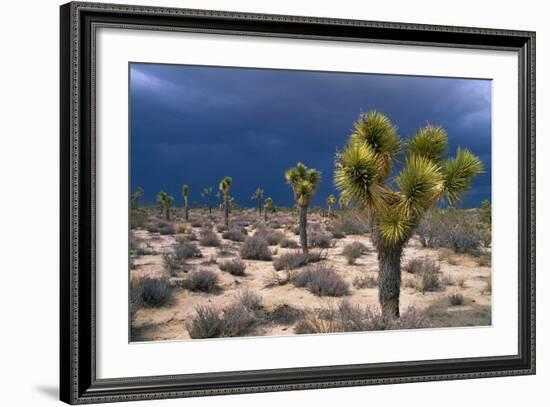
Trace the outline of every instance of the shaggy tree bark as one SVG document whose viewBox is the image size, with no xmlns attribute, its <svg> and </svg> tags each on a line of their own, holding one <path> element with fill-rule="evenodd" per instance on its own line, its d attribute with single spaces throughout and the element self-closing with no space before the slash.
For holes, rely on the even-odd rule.
<svg viewBox="0 0 550 407">
<path fill-rule="evenodd" d="M 401 280 L 401 271 L 400 264 L 402 252 L 402 245 L 395 246 L 386 246 L 378 248 L 379 273 L 378 279 L 379 293 L 379 301 L 381 308 L 384 319 L 392 319 L 399 318 L 399 303 Z"/>
<path fill-rule="evenodd" d="M 166 207 L 166 220 L 169 221 L 170 221 L 170 208 L 168 207 Z"/>
<path fill-rule="evenodd" d="M 300 206 L 299 211 L 299 224 L 300 242 L 304 254 L 308 254 L 307 231 L 307 206 Z"/>
</svg>

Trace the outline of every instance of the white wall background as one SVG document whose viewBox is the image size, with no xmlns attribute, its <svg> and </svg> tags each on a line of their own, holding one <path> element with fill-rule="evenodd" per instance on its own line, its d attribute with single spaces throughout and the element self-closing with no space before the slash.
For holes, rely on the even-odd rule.
<svg viewBox="0 0 550 407">
<path fill-rule="evenodd" d="M 0 404 L 8 406 L 34 406 L 57 404 L 58 360 L 58 103 L 58 37 L 59 31 L 58 0 L 36 1 L 7 2 L 1 7 L 0 42 L 0 189 L 0 371 L 1 377 Z M 549 262 L 545 249 L 550 243 L 543 231 L 550 229 L 550 218 L 544 211 L 550 197 L 550 188 L 545 179 L 550 170 L 550 161 L 543 158 L 550 150 L 548 139 L 542 135 L 549 132 L 550 120 L 544 113 L 549 109 L 550 83 L 545 73 L 550 71 L 550 33 L 544 1 L 475 1 L 445 2 L 434 0 L 390 0 L 383 2 L 343 0 L 328 2 L 308 0 L 249 1 L 245 0 L 127 1 L 136 4 L 287 14 L 532 30 L 537 31 L 538 183 L 537 205 L 538 209 L 538 302 L 538 372 L 536 376 L 354 388 L 217 397 L 184 400 L 187 406 L 253 406 L 308 405 L 325 406 L 351 404 L 426 406 L 519 405 L 528 402 L 532 405 L 544 405 L 543 398 L 549 392 L 544 388 L 550 380 L 550 353 L 548 349 L 550 296 L 544 297 L 543 289 L 550 281 L 544 270 Z M 169 406 L 181 405 L 181 400 L 152 402 L 148 405 Z"/>
</svg>

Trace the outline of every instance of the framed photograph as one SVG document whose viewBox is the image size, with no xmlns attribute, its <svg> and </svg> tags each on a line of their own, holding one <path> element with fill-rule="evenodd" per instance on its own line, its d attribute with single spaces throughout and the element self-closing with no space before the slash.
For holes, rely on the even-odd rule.
<svg viewBox="0 0 550 407">
<path fill-rule="evenodd" d="M 534 32 L 88 3 L 61 5 L 61 277 L 61 401 L 77 404 L 517 375 L 535 374 L 535 36 Z"/>
</svg>

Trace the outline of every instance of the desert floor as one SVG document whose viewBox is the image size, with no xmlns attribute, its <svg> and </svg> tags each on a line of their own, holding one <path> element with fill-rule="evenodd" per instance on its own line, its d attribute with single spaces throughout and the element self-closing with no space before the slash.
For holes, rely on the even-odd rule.
<svg viewBox="0 0 550 407">
<path fill-rule="evenodd" d="M 231 254 L 221 257 L 216 247 L 199 247 L 203 257 L 186 261 L 185 266 L 169 279 L 174 287 L 169 303 L 160 307 L 142 307 L 137 310 L 131 325 L 131 341 L 181 340 L 190 339 L 187 327 L 194 316 L 196 305 L 213 304 L 223 308 L 231 303 L 243 288 L 252 289 L 262 296 L 264 309 L 268 310 L 287 305 L 300 309 L 320 309 L 342 299 L 333 297 L 319 297 L 302 288 L 297 288 L 293 284 L 273 285 L 274 277 L 283 277 L 284 271 L 275 272 L 272 261 L 246 260 L 246 271 L 244 276 L 235 276 L 221 270 L 214 261 L 227 260 L 239 256 L 239 243 L 222 239 L 221 233 L 216 232 L 223 243 L 235 249 Z M 412 238 L 403 252 L 402 264 L 413 258 L 429 258 L 438 263 L 444 283 L 438 290 L 422 292 L 409 283 L 414 279 L 413 275 L 403 270 L 400 306 L 402 311 L 410 306 L 423 311 L 430 320 L 433 327 L 477 326 L 491 324 L 491 293 L 487 288 L 491 278 L 491 266 L 480 266 L 473 256 L 452 254 L 448 250 L 423 248 L 416 238 Z M 377 254 L 372 245 L 370 237 L 367 233 L 360 235 L 348 235 L 344 238 L 331 240 L 332 247 L 324 250 L 328 257 L 323 262 L 332 265 L 337 272 L 350 286 L 350 295 L 345 297 L 351 304 L 378 306 L 378 288 L 356 288 L 353 284 L 354 278 L 367 275 L 376 278 L 378 270 Z M 132 236 L 148 249 L 147 254 L 133 257 L 132 277 L 159 277 L 166 276 L 162 253 L 169 252 L 183 235 L 177 233 L 164 235 L 143 229 L 132 229 Z M 178 284 L 189 271 L 199 268 L 211 270 L 219 276 L 218 289 L 209 293 L 189 291 Z M 294 335 L 294 324 L 271 323 L 257 328 L 249 335 Z M 363 243 L 370 250 L 359 258 L 354 265 L 348 265 L 341 251 L 345 245 L 355 241 Z M 299 237 L 289 230 L 289 225 L 282 223 L 278 229 L 288 238 L 298 242 Z M 450 305 L 449 295 L 459 292 L 465 298 L 462 305 Z M 181 222 L 186 233 L 200 235 L 201 227 L 192 227 L 191 223 Z M 270 246 L 274 259 L 283 253 L 298 250 Z M 327 223 L 325 218 L 317 214 L 311 214 L 309 224 Z M 254 224 L 246 227 L 249 236 L 253 234 Z"/>
</svg>

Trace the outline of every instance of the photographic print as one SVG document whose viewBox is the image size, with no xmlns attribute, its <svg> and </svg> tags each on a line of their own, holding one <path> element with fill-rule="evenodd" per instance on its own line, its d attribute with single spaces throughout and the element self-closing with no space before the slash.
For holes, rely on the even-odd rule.
<svg viewBox="0 0 550 407">
<path fill-rule="evenodd" d="M 407 329 L 427 329 L 491 325 L 491 81 L 486 79 L 410 76 L 362 73 L 129 63 L 130 178 L 129 183 L 129 333 L 131 342 L 338 333 Z"/>
</svg>

